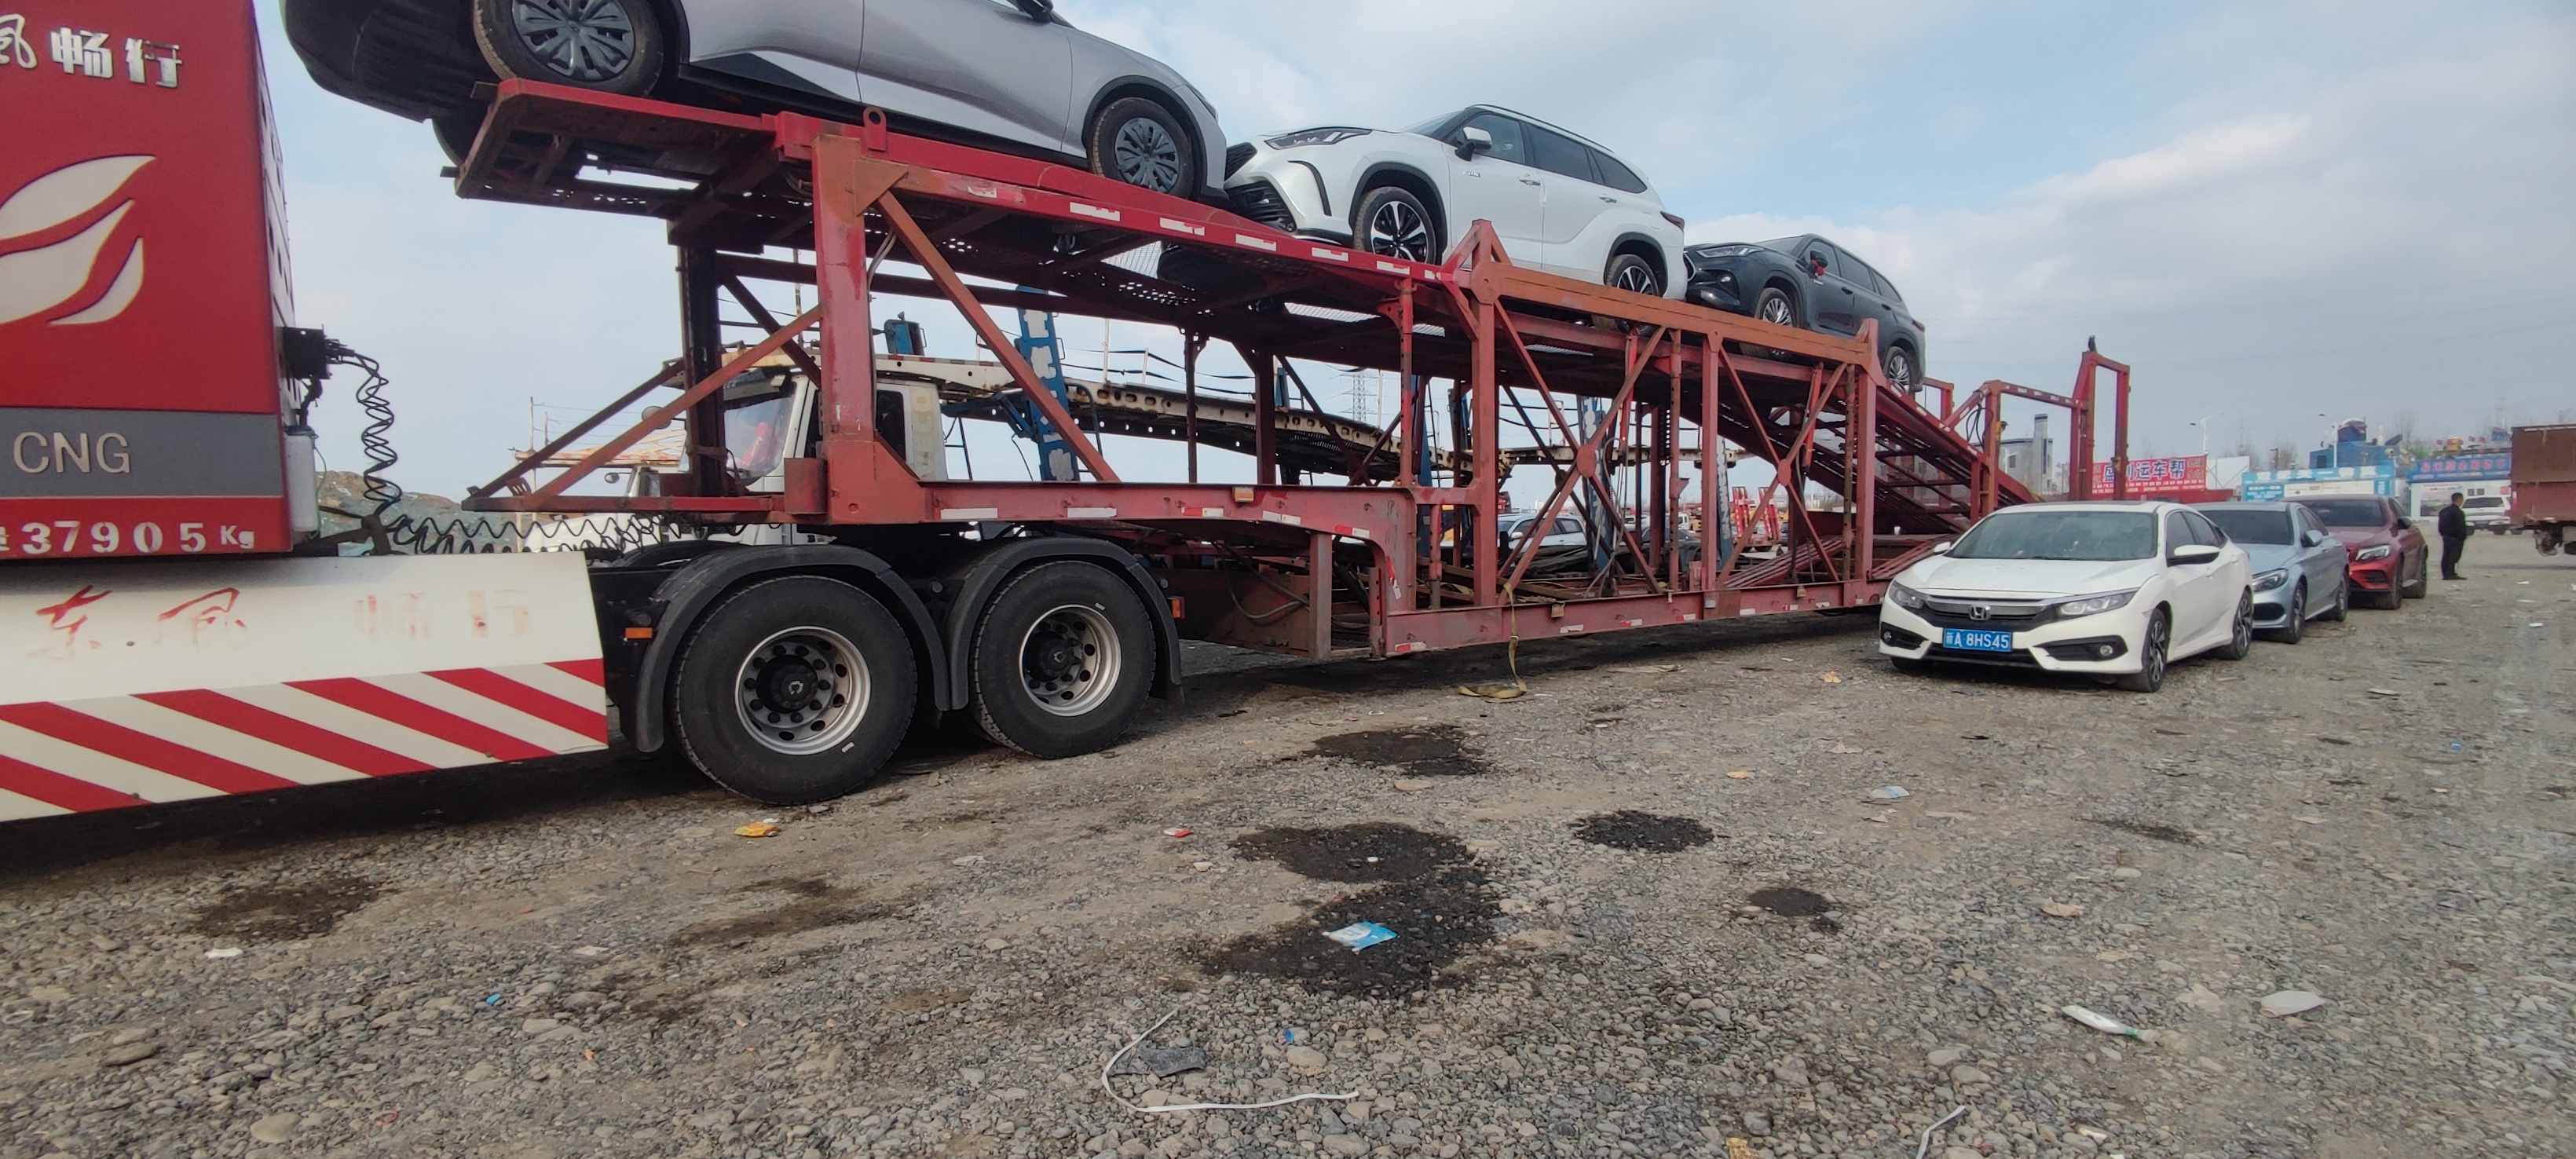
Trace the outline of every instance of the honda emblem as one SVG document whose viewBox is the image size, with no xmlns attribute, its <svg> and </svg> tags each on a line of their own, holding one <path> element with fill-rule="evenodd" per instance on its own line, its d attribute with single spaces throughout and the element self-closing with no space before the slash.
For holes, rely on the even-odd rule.
<svg viewBox="0 0 2576 1159">
<path fill-rule="evenodd" d="M 1990 618 L 1992 609 L 1990 605 L 1972 605 L 1969 610 L 1971 619 L 1984 622 Z"/>
</svg>

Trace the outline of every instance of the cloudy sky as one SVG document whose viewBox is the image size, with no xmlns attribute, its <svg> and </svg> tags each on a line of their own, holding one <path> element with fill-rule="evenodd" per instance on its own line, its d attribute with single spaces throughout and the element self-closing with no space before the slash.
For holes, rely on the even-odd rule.
<svg viewBox="0 0 2576 1159">
<path fill-rule="evenodd" d="M 1697 241 L 1748 240 L 1813 229 L 1843 241 L 1891 276 L 1930 328 L 1929 373 L 1965 384 L 1996 378 L 2063 390 L 2088 335 L 2137 369 L 2139 453 L 2197 452 L 2206 418 L 2212 450 L 2317 445 L 2331 420 L 2359 417 L 2426 436 L 2481 432 L 2490 421 L 2576 421 L 2576 286 L 2576 7 L 2565 0 L 2093 3 L 2028 0 L 1871 0 L 1785 6 L 1717 0 L 1311 0 L 1288 11 L 1229 0 L 1061 0 L 1076 25 L 1168 60 L 1213 98 L 1234 137 L 1325 122 L 1399 126 L 1472 101 L 1506 104 L 1592 135 L 1645 171 Z M 304 318 L 385 361 L 395 377 L 406 485 L 450 493 L 495 471 L 524 439 L 530 400 L 568 409 L 629 387 L 676 346 L 671 258 L 654 223 L 454 200 L 427 130 L 320 93 L 274 34 L 273 0 L 261 0 L 287 163 L 300 308 Z M 335 466 L 355 465 L 354 413 L 326 406 L 326 448 Z M 964 355 L 963 327 L 939 326 L 932 353 Z M 1072 325 L 1075 346 L 1098 347 L 1097 328 Z M 1142 345 L 1153 336 L 1121 330 L 1112 345 Z"/>
</svg>

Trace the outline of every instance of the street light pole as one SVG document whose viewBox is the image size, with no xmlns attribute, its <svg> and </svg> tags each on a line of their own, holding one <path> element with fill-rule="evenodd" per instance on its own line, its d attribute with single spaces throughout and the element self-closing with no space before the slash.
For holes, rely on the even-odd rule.
<svg viewBox="0 0 2576 1159">
<path fill-rule="evenodd" d="M 2201 453 L 2205 460 L 2209 449 L 2208 443 L 2209 433 L 2207 424 L 2212 419 L 2219 417 L 2224 417 L 2230 412 L 2216 412 L 2190 424 L 2200 429 L 2201 437 Z"/>
</svg>

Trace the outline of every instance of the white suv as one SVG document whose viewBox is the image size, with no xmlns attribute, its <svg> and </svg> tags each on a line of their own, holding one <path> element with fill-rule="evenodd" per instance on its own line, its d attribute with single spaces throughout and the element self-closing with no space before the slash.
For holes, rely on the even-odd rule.
<svg viewBox="0 0 2576 1159">
<path fill-rule="evenodd" d="M 1513 263 L 1651 295 L 1678 296 L 1684 220 L 1668 212 L 1647 181 L 1609 151 L 1531 117 L 1490 106 L 1474 106 L 1401 131 L 1324 126 L 1235 144 L 1227 155 L 1226 188 L 1236 212 L 1286 231 L 1418 261 L 1441 262 L 1478 219 L 1490 222 Z"/>
</svg>

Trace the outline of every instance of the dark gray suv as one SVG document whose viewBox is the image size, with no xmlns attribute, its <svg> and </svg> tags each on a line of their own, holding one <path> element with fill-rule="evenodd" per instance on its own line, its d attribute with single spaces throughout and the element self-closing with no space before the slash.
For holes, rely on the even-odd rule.
<svg viewBox="0 0 2576 1159">
<path fill-rule="evenodd" d="M 1857 334 L 1864 319 L 1878 320 L 1880 354 L 1886 375 L 1900 391 L 1918 390 L 1924 374 L 1925 326 L 1911 315 L 1895 286 L 1870 266 L 1828 240 L 1812 234 L 1760 242 L 1692 246 L 1685 251 L 1688 300 L 1777 324 L 1833 333 Z"/>
</svg>

